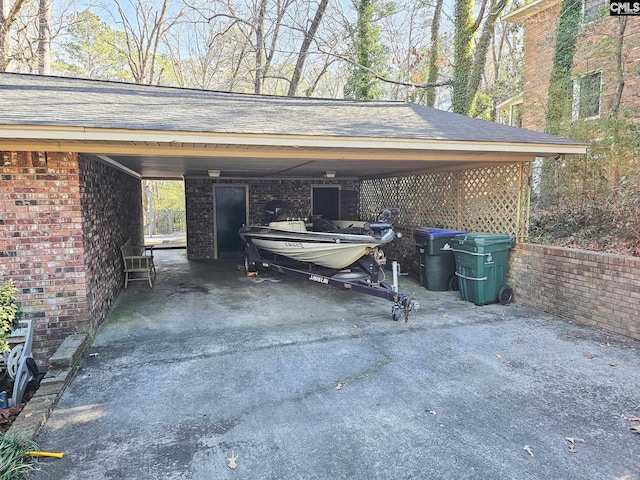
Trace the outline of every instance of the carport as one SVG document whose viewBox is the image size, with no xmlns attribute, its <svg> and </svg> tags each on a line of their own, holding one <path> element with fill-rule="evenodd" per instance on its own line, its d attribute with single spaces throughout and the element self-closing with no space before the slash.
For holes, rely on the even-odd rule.
<svg viewBox="0 0 640 480">
<path fill-rule="evenodd" d="M 187 249 L 190 260 L 218 258 L 234 252 L 220 247 L 235 230 L 221 231 L 219 217 L 227 211 L 227 192 L 246 208 L 240 214 L 245 222 L 260 219 L 266 200 L 285 197 L 303 211 L 325 208 L 329 202 L 342 218 L 368 219 L 383 206 L 400 207 L 399 228 L 408 232 L 420 225 L 508 233 L 524 239 L 527 232 L 531 162 L 537 157 L 585 153 L 585 145 L 556 137 L 474 119 L 426 107 L 398 102 L 350 102 L 334 100 L 260 96 L 16 74 L 0 74 L 3 114 L 0 123 L 0 150 L 2 154 L 2 192 L 6 193 L 3 238 L 5 255 L 0 259 L 23 292 L 27 314 L 36 319 L 37 338 L 34 350 L 43 362 L 66 334 L 78 331 L 93 332 L 104 319 L 122 287 L 117 249 L 127 238 L 142 239 L 140 179 L 184 179 L 187 209 Z M 401 260 L 413 254 L 411 234 L 391 254 Z M 314 205 L 314 196 L 325 200 Z M 333 189 L 337 195 L 322 195 Z"/>
</svg>

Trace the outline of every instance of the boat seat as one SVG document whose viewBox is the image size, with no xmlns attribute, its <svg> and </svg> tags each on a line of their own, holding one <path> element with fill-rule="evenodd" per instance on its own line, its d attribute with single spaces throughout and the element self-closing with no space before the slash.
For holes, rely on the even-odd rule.
<svg viewBox="0 0 640 480">
<path fill-rule="evenodd" d="M 321 217 L 313 218 L 312 224 L 313 222 L 313 231 L 324 232 L 328 232 L 335 233 L 337 227 L 329 220 Z"/>
</svg>

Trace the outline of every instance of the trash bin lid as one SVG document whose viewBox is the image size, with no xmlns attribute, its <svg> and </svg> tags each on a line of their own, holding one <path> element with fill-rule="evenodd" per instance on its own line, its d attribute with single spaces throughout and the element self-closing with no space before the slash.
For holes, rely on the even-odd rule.
<svg viewBox="0 0 640 480">
<path fill-rule="evenodd" d="M 467 233 L 463 231 L 458 231 L 445 229 L 424 227 L 419 227 L 414 230 L 414 238 L 425 238 L 432 239 L 446 237 L 452 237 L 461 234 Z"/>
<path fill-rule="evenodd" d="M 506 234 L 486 233 L 467 233 L 455 236 L 455 240 L 461 245 L 466 244 L 476 246 L 486 246 L 506 243 L 512 246 L 514 243 L 514 238 Z"/>
</svg>

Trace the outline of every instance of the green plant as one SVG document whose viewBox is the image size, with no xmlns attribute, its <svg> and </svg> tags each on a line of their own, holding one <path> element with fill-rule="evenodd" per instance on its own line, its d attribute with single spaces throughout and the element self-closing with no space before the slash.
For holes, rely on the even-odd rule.
<svg viewBox="0 0 640 480">
<path fill-rule="evenodd" d="M 0 480 L 20 480 L 29 478 L 29 473 L 35 468 L 33 457 L 26 454 L 27 451 L 37 451 L 38 449 L 35 443 L 30 440 L 23 434 L 16 435 L 0 433 Z"/>
<path fill-rule="evenodd" d="M 22 312 L 17 302 L 16 296 L 17 290 L 14 285 L 12 279 L 0 284 L 0 352 L 8 351 L 9 349 L 6 339 L 17 326 L 22 317 Z"/>
</svg>

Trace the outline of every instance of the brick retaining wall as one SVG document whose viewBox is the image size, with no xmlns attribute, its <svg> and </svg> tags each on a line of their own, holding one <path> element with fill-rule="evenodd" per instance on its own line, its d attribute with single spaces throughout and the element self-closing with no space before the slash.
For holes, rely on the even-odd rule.
<svg viewBox="0 0 640 480">
<path fill-rule="evenodd" d="M 640 258 L 573 249 L 530 244 L 519 244 L 510 252 L 507 279 L 507 283 L 513 287 L 516 301 L 548 312 L 563 317 L 640 340 Z"/>
</svg>

